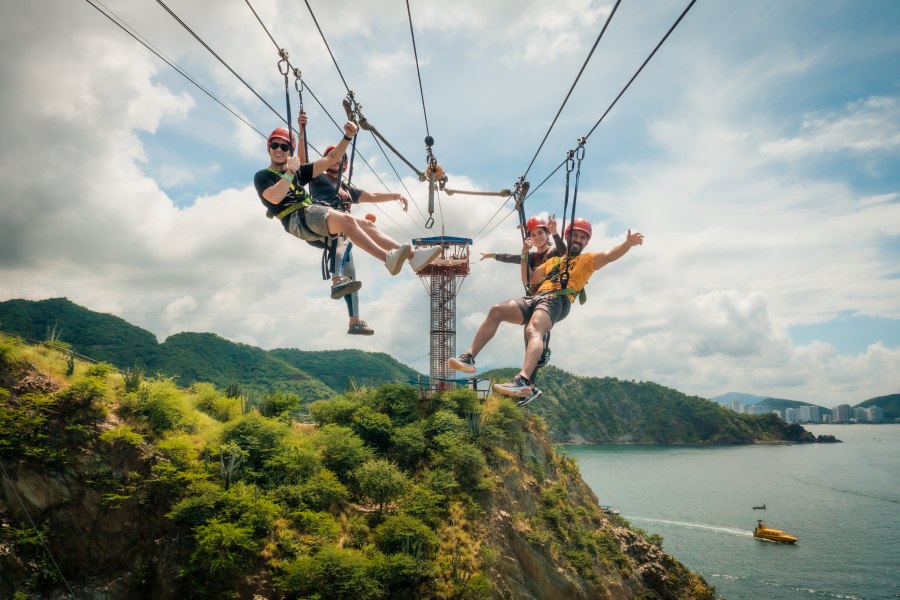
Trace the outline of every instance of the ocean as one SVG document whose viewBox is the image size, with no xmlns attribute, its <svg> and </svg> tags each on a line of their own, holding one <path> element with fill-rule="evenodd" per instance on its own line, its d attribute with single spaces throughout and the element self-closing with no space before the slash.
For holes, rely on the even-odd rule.
<svg viewBox="0 0 900 600">
<path fill-rule="evenodd" d="M 603 504 L 617 509 L 633 526 L 664 537 L 663 549 L 714 585 L 719 595 L 730 600 L 775 600 L 814 599 L 883 600 L 900 598 L 900 425 L 820 425 L 806 426 L 815 435 L 832 434 L 844 442 L 840 444 L 774 445 L 711 447 L 628 445 L 565 446 L 564 451 L 578 461 L 582 476 Z M 757 540 L 750 534 L 759 519 L 800 539 L 794 546 Z M 765 503 L 765 510 L 752 509 Z"/>
</svg>

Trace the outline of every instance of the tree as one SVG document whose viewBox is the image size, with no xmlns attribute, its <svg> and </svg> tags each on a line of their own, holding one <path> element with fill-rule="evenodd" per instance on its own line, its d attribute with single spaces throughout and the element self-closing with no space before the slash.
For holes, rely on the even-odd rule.
<svg viewBox="0 0 900 600">
<path fill-rule="evenodd" d="M 396 465 L 384 459 L 374 459 L 364 463 L 352 473 L 360 492 L 361 496 L 378 504 L 379 512 L 383 512 L 384 505 L 403 495 L 410 485 L 409 480 Z"/>
</svg>

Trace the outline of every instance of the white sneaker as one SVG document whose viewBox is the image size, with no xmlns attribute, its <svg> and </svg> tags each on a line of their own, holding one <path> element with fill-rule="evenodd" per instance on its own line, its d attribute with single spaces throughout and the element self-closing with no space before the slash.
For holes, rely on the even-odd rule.
<svg viewBox="0 0 900 600">
<path fill-rule="evenodd" d="M 442 252 L 442 246 L 435 246 L 426 250 L 418 250 L 409 260 L 411 268 L 414 272 L 418 272 L 426 266 L 438 258 Z"/>
<path fill-rule="evenodd" d="M 411 251 L 411 246 L 408 244 L 402 244 L 397 248 L 388 252 L 385 261 L 385 265 L 391 275 L 397 275 L 400 271 L 404 262 L 408 257 Z"/>
</svg>

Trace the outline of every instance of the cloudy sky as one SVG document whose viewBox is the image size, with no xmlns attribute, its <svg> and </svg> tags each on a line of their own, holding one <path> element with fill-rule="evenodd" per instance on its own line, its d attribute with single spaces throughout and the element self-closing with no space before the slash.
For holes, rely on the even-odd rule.
<svg viewBox="0 0 900 600">
<path fill-rule="evenodd" d="M 833 405 L 900 391 L 900 5 L 892 0 L 699 1 L 589 138 L 585 149 L 577 207 L 595 226 L 589 250 L 604 250 L 620 243 L 629 227 L 645 234 L 645 244 L 596 274 L 587 289 L 589 299 L 553 331 L 553 364 L 577 374 L 647 380 L 706 397 L 737 391 Z M 276 47 L 250 7 L 304 75 L 310 140 L 319 149 L 340 139 L 341 101 L 347 91 L 304 2 L 282 0 L 168 0 L 165 4 L 248 84 L 237 78 L 156 1 L 41 0 L 4 3 L 0 23 L 0 121 L 0 300 L 64 297 L 93 310 L 115 314 L 164 338 L 179 331 L 206 331 L 263 348 L 383 350 L 424 373 L 428 370 L 429 298 L 421 281 L 407 269 L 393 279 L 374 258 L 357 254 L 363 318 L 377 331 L 370 339 L 347 335 L 345 305 L 329 299 L 317 252 L 267 219 L 252 187 L 253 173 L 267 164 L 264 138 L 287 109 Z M 405 2 L 400 0 L 338 1 L 308 0 L 344 78 L 370 121 L 418 168 L 425 166 L 425 117 L 451 188 L 494 191 L 511 187 L 526 170 L 533 187 L 550 175 L 579 137 L 588 133 L 686 6 L 687 0 L 622 1 L 549 137 L 529 169 L 539 145 L 613 7 L 613 2 L 589 0 L 410 1 L 425 101 L 423 112 Z M 357 163 L 353 180 L 365 189 L 410 194 L 415 204 L 404 214 L 395 203 L 369 207 L 385 230 L 399 240 L 444 233 L 473 239 L 472 253 L 520 250 L 512 204 L 496 197 L 439 196 L 433 229 L 424 229 L 428 188 L 392 153 L 389 163 L 368 133 L 359 135 L 359 151 L 373 169 Z M 516 266 L 475 259 L 458 295 L 458 349 L 465 349 L 491 304 L 521 294 Z M 479 368 L 519 365 L 522 357 L 521 329 L 507 324 L 478 358 Z M 562 214 L 565 179 L 560 171 L 527 200 L 526 212 Z M 98 6 L 206 88 L 206 94 L 113 23 Z M 300 103 L 291 81 L 292 110 Z"/>
</svg>

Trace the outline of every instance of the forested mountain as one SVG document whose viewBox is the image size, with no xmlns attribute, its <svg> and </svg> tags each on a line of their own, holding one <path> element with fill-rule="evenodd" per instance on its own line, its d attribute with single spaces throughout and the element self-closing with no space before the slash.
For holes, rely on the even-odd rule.
<svg viewBox="0 0 900 600">
<path fill-rule="evenodd" d="M 544 393 L 528 406 L 530 410 L 547 421 L 552 439 L 557 442 L 618 443 L 730 444 L 783 441 L 815 441 L 814 437 L 798 425 L 789 426 L 773 415 L 741 415 L 710 400 L 686 394 L 651 382 L 625 381 L 610 377 L 600 378 L 574 376 L 551 365 L 541 370 L 539 386 Z M 483 376 L 497 379 L 507 379 L 516 373 L 510 369 L 493 371 Z"/>
<path fill-rule="evenodd" d="M 269 354 L 319 379 L 333 389 L 339 391 L 346 391 L 351 380 L 358 387 L 379 385 L 388 382 L 403 382 L 408 383 L 417 379 L 419 373 L 384 353 L 374 353 L 351 349 L 331 351 L 306 351 L 293 349 L 272 349 Z"/>
</svg>

